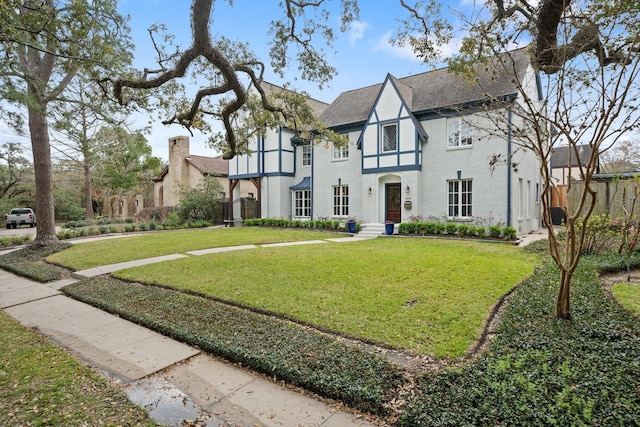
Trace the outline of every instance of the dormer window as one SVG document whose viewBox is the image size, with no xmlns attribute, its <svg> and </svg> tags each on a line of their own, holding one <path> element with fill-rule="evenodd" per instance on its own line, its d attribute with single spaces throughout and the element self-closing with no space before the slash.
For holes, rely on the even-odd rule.
<svg viewBox="0 0 640 427">
<path fill-rule="evenodd" d="M 382 151 L 384 152 L 397 151 L 397 124 L 388 124 L 386 125 L 382 125 Z"/>
</svg>

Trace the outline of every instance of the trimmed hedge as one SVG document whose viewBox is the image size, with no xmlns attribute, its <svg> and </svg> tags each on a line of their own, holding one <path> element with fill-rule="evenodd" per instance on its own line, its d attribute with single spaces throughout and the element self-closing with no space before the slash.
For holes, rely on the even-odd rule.
<svg viewBox="0 0 640 427">
<path fill-rule="evenodd" d="M 12 236 L 10 237 L 0 237 L 0 247 L 10 247 L 23 245 L 31 240 L 31 236 Z"/>
<path fill-rule="evenodd" d="M 382 414 L 384 402 L 388 401 L 402 381 L 400 372 L 385 359 L 340 342 L 326 335 L 290 322 L 224 304 L 211 299 L 171 289 L 126 282 L 115 279 L 93 278 L 64 287 L 64 292 L 72 297 L 119 315 L 127 319 L 231 361 L 236 362 L 276 379 L 280 379 L 327 397 L 338 399 L 348 404 L 373 413 Z"/>
<path fill-rule="evenodd" d="M 551 262 L 521 285 L 509 302 L 496 338 L 485 355 L 464 367 L 426 376 L 419 381 L 419 390 L 410 401 L 399 422 L 400 426 L 515 425 L 592 425 L 623 426 L 638 425 L 640 413 L 640 323 L 604 292 L 596 271 L 618 270 L 624 265 L 624 258 L 612 255 L 598 257 L 585 257 L 574 277 L 571 296 L 573 320 L 569 322 L 552 319 L 559 272 Z M 633 257 L 635 266 L 640 265 L 640 258 L 637 254 Z"/>
<path fill-rule="evenodd" d="M 103 224 L 92 226 L 85 222 L 78 221 L 67 223 L 63 225 L 63 230 L 57 233 L 58 240 L 63 240 L 80 237 L 92 236 L 106 234 L 127 233 L 151 230 L 168 230 L 172 229 L 203 228 L 208 227 L 212 224 L 206 221 L 198 221 L 190 222 L 177 226 L 167 222 L 160 225 L 153 221 L 149 223 L 118 222 L 111 224 Z"/>
<path fill-rule="evenodd" d="M 484 238 L 488 236 L 492 238 L 500 238 L 507 241 L 511 241 L 516 239 L 517 230 L 513 227 L 509 226 L 499 226 L 495 225 L 488 228 L 482 226 L 472 225 L 465 223 L 454 223 L 450 222 L 446 223 L 438 222 L 404 222 L 398 225 L 398 233 L 402 235 L 443 235 L 463 237 Z"/>
<path fill-rule="evenodd" d="M 346 221 L 332 220 L 309 220 L 305 221 L 299 220 L 292 220 L 277 218 L 257 218 L 255 219 L 247 219 L 243 220 L 243 226 L 250 226 L 280 227 L 289 228 L 307 228 L 324 229 L 336 231 L 347 231 Z M 356 232 L 360 231 L 360 223 L 356 223 Z"/>
<path fill-rule="evenodd" d="M 59 244 L 34 249 L 30 247 L 26 247 L 0 256 L 0 268 L 4 269 L 20 276 L 26 277 L 41 282 L 48 282 L 58 280 L 66 274 L 67 270 L 61 267 L 45 262 L 44 258 L 56 252 L 58 252 L 70 246 L 70 243 L 57 243 Z"/>
</svg>

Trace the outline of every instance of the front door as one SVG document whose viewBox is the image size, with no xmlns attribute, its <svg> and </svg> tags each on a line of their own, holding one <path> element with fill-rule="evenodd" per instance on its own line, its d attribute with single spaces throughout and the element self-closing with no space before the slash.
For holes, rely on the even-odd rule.
<svg viewBox="0 0 640 427">
<path fill-rule="evenodd" d="M 385 192 L 386 208 L 385 221 L 392 221 L 395 223 L 401 223 L 401 183 L 389 183 L 385 185 Z"/>
</svg>

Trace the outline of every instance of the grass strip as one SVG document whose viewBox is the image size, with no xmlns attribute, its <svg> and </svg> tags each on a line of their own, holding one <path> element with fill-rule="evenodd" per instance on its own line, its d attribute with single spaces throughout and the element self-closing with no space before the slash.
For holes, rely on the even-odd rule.
<svg viewBox="0 0 640 427">
<path fill-rule="evenodd" d="M 48 256 L 48 261 L 70 268 L 76 271 L 106 265 L 152 257 L 185 252 L 194 250 L 253 244 L 257 245 L 263 244 L 332 238 L 337 237 L 348 237 L 343 233 L 338 233 L 292 229 L 273 229 L 238 227 L 216 228 L 168 231 L 75 244 L 70 249 Z"/>
<path fill-rule="evenodd" d="M 92 278 L 68 286 L 63 289 L 68 295 L 155 330 L 161 333 L 257 371 L 328 397 L 340 400 L 357 408 L 377 414 L 384 413 L 384 405 L 395 392 L 401 381 L 401 373 L 383 358 L 344 344 L 329 336 L 289 322 L 223 304 L 210 299 L 187 294 L 170 289 L 143 285 L 106 278 Z"/>
<path fill-rule="evenodd" d="M 110 384 L 103 378 L 37 334 L 22 326 L 3 312 L 0 312 L 0 391 L 0 426 L 42 426 L 46 425 L 73 426 L 153 426 L 158 425 L 150 419 L 144 410 L 130 402 L 125 394 Z"/>
<path fill-rule="evenodd" d="M 0 256 L 0 268 L 4 269 L 20 276 L 26 277 L 43 283 L 58 280 L 66 273 L 66 269 L 45 262 L 45 258 L 50 255 L 70 247 L 70 243 L 61 243 L 35 249 L 28 247 L 19 249 Z"/>
<path fill-rule="evenodd" d="M 426 376 L 420 382 L 420 391 L 409 403 L 400 421 L 399 426 L 503 425 L 600 425 L 617 426 L 638 425 L 640 412 L 640 323 L 605 293 L 596 272 L 623 268 L 624 259 L 613 256 L 584 257 L 574 278 L 572 289 L 572 322 L 553 320 L 553 313 L 559 273 L 554 265 L 547 265 L 520 286 L 510 301 L 497 336 L 488 353 L 474 362 L 461 368 Z M 637 254 L 634 265 L 640 265 Z"/>
</svg>

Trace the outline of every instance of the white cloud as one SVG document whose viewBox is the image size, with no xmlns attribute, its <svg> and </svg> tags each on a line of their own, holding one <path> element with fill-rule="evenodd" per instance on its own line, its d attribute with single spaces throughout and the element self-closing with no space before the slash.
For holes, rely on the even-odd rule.
<svg viewBox="0 0 640 427">
<path fill-rule="evenodd" d="M 398 59 L 410 61 L 414 61 L 418 59 L 417 57 L 410 47 L 408 46 L 401 47 L 390 44 L 389 40 L 391 36 L 392 31 L 390 30 L 379 37 L 373 48 L 373 53 L 380 53 L 390 55 Z"/>
<path fill-rule="evenodd" d="M 364 33 L 369 27 L 369 23 L 361 21 L 356 21 L 351 24 L 349 35 L 349 43 L 353 46 L 356 42 L 364 37 Z"/>
</svg>

